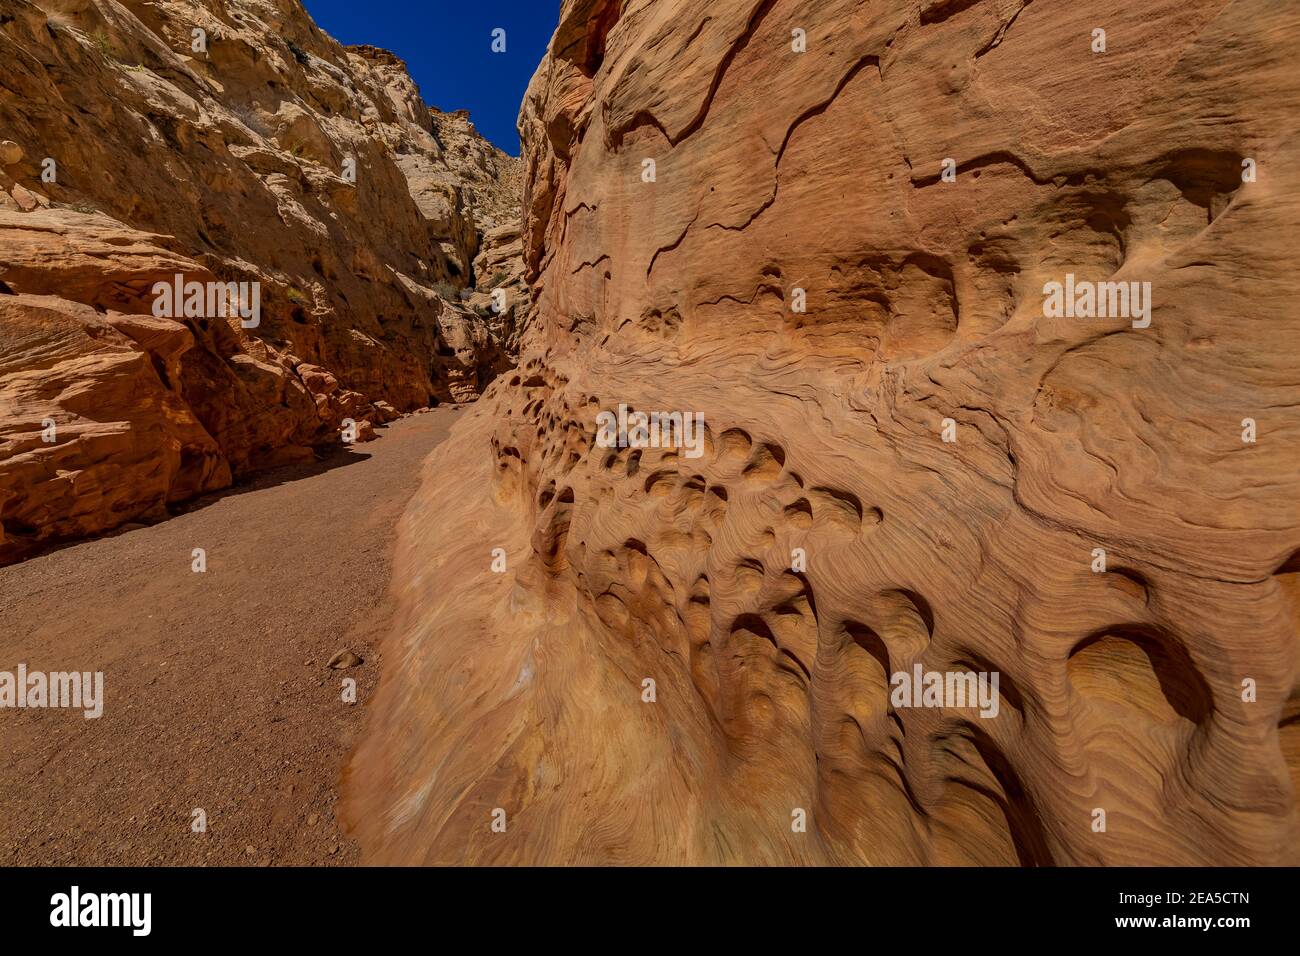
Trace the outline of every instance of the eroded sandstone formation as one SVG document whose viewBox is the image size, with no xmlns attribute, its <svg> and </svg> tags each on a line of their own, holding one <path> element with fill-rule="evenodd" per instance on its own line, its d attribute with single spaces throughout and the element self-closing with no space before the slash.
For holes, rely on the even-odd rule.
<svg viewBox="0 0 1300 956">
<path fill-rule="evenodd" d="M 406 610 L 348 791 L 355 828 L 372 862 L 1038 864 L 1268 864 L 1300 862 L 1300 405 L 1300 289 L 1289 239 L 1299 226 L 1300 11 L 1270 2 L 719 0 L 565 0 L 559 29 L 522 108 L 527 174 L 524 244 L 534 298 L 519 373 L 498 381 L 427 464 L 423 490 L 406 516 L 397 574 Z M 618 408 L 704 413 L 705 450 L 601 447 L 596 415 Z M 1043 288 L 1066 279 L 1150 283 L 1150 319 L 1047 317 Z M 1000 710 L 894 705 L 890 679 L 922 672 L 1000 674 Z"/>
<path fill-rule="evenodd" d="M 0 470 L 0 564 L 53 540 L 165 515 L 167 506 L 256 469 L 311 457 L 313 448 L 338 441 L 349 418 L 363 440 L 374 426 L 429 403 L 473 401 L 494 375 L 511 366 L 512 316 L 470 307 L 480 233 L 510 221 L 518 163 L 481 139 L 466 116 L 429 109 L 397 56 L 371 47 L 343 47 L 319 30 L 295 0 L 0 0 Z M 188 281 L 259 283 L 261 321 L 249 328 L 232 315 L 155 316 L 153 284 L 178 274 Z"/>
</svg>

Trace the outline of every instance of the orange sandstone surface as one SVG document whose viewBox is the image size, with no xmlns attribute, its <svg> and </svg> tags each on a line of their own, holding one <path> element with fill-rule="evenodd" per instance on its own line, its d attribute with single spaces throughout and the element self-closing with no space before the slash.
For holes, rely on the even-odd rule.
<svg viewBox="0 0 1300 956">
<path fill-rule="evenodd" d="M 405 516 L 395 574 L 401 610 L 366 737 L 349 770 L 345 800 L 366 861 L 382 863 L 1294 864 L 1300 862 L 1300 452 L 1300 285 L 1291 248 L 1300 222 L 1300 10 L 1270 1 L 944 0 L 570 0 L 521 111 L 527 165 L 523 249 L 533 296 L 517 372 L 497 380 L 426 463 L 422 488 Z M 606 447 L 597 416 L 619 407 L 704 415 L 704 449 Z M 921 672 L 998 674 L 999 707 L 898 705 L 890 679 Z M 1045 287 L 1122 281 L 1134 315 L 1054 314 Z"/>
<path fill-rule="evenodd" d="M 0 0 L 0 566 L 58 542 L 166 516 L 176 504 L 267 467 L 308 461 L 352 427 L 363 440 L 400 414 L 433 404 L 473 401 L 496 373 L 509 367 L 515 304 L 494 314 L 468 303 L 476 256 L 493 252 L 496 267 L 509 271 L 509 250 L 496 239 L 480 250 L 480 234 L 516 228 L 518 162 L 480 138 L 465 114 L 430 110 L 398 57 L 370 46 L 344 47 L 317 28 L 297 0 Z M 258 313 L 252 322 L 206 308 L 199 314 L 157 310 L 156 282 L 257 284 Z"/>
</svg>

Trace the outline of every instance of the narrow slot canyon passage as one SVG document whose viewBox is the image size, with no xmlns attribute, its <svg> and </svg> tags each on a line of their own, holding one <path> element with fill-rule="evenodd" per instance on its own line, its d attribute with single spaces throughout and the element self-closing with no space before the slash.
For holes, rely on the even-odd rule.
<svg viewBox="0 0 1300 956">
<path fill-rule="evenodd" d="M 364 722 L 364 706 L 380 674 L 379 645 L 394 611 L 387 594 L 396 529 L 405 505 L 419 484 L 423 457 L 444 440 L 460 408 L 445 406 L 399 420 L 381 430 L 379 440 L 337 450 L 318 461 L 266 471 L 231 489 L 191 502 L 171 519 L 56 549 L 6 569 L 0 600 L 0 659 L 38 671 L 103 671 L 103 715 L 93 720 L 69 709 L 9 709 L 0 756 L 0 865 L 331 865 L 357 862 L 357 847 L 341 832 L 334 813 L 341 768 Z M 360 665 L 332 670 L 329 659 L 345 647 L 363 660 Z M 343 701 L 343 680 L 355 679 L 358 704 Z M 207 832 L 193 833 L 194 810 L 205 811 Z M 193 571 L 194 548 L 206 553 L 206 572 Z"/>
</svg>

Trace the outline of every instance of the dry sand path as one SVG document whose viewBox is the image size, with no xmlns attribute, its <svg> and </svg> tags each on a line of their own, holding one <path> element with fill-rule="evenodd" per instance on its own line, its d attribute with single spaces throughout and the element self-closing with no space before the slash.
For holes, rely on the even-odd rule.
<svg viewBox="0 0 1300 956">
<path fill-rule="evenodd" d="M 0 865 L 81 864 L 342 864 L 356 862 L 357 849 L 334 819 L 340 769 L 364 721 L 364 707 L 343 703 L 342 679 L 354 677 L 362 706 L 375 689 L 380 663 L 376 647 L 393 612 L 387 593 L 396 524 L 419 481 L 421 461 L 446 435 L 456 411 L 439 409 L 395 422 L 374 442 L 340 451 L 326 461 L 263 473 L 248 484 L 197 501 L 169 521 L 62 548 L 0 571 L 0 671 L 103 671 L 105 704 L 102 718 L 86 720 L 80 711 L 0 708 Z M 345 645 L 365 659 L 360 667 L 331 671 L 325 664 Z M 191 568 L 193 548 L 206 549 L 207 571 L 197 574 Z M 206 812 L 207 833 L 192 833 L 193 810 Z"/>
</svg>

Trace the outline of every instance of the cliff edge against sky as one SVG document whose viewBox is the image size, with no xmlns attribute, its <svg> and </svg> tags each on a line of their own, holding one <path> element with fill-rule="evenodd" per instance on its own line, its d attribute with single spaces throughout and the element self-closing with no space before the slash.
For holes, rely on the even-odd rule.
<svg viewBox="0 0 1300 956">
<path fill-rule="evenodd" d="M 3 0 L 0 11 L 0 332 L 0 564 L 59 541 L 166 516 L 168 508 L 263 467 L 312 460 L 314 449 L 372 435 L 372 427 L 431 403 L 472 401 L 495 373 L 510 366 L 515 306 L 493 311 L 486 301 L 466 302 L 482 233 L 518 227 L 518 162 L 481 139 L 465 115 L 428 109 L 399 58 L 370 46 L 344 47 L 319 30 L 296 0 Z M 181 285 L 257 284 L 257 315 L 184 307 L 187 292 L 161 305 L 157 286 L 179 275 Z"/>
</svg>

